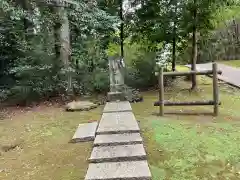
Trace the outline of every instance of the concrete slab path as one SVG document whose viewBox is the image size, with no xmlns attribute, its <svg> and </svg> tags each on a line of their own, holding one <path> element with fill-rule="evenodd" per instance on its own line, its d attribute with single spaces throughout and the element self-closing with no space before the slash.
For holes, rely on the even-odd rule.
<svg viewBox="0 0 240 180">
<path fill-rule="evenodd" d="M 132 109 L 130 103 L 126 101 L 122 101 L 118 102 L 108 102 L 105 106 L 103 112 L 104 113 L 120 112 L 123 112 L 130 111 L 131 113 Z"/>
<path fill-rule="evenodd" d="M 148 165 L 147 161 L 132 161 L 128 162 L 117 162 L 97 163 L 93 163 L 89 165 L 88 171 L 86 175 L 85 180 L 151 180 L 151 174 Z"/>
<path fill-rule="evenodd" d="M 96 133 L 97 135 L 102 134 L 111 134 L 130 133 L 139 133 L 140 131 L 140 129 L 133 113 L 131 112 L 115 112 L 111 113 L 103 113 L 102 117 L 101 119 Z"/>
<path fill-rule="evenodd" d="M 89 160 L 89 162 L 95 163 L 100 162 L 112 162 L 125 161 L 129 161 L 146 160 L 146 153 L 144 149 L 143 144 L 137 144 L 135 145 L 126 145 L 110 146 L 106 146 L 94 147 L 90 157 Z"/>
<path fill-rule="evenodd" d="M 94 141 L 97 127 L 98 126 L 98 122 L 92 122 L 94 123 L 79 124 L 79 125 L 75 133 L 70 142 L 73 143 L 89 141 Z"/>
<path fill-rule="evenodd" d="M 146 152 L 144 148 L 142 139 L 140 135 L 140 130 L 138 124 L 134 115 L 131 111 L 121 111 L 124 109 L 131 109 L 130 102 L 119 102 L 119 104 L 113 103 L 107 103 L 105 109 L 112 110 L 111 112 L 103 113 L 102 117 L 99 123 L 96 134 L 97 134 L 96 138 L 94 142 L 94 146 L 93 150 L 89 159 L 90 164 L 85 177 L 85 180 L 131 180 L 135 179 L 140 180 L 151 180 L 151 173 L 147 161 L 146 162 L 147 157 Z"/>
<path fill-rule="evenodd" d="M 139 144 L 143 143 L 142 136 L 141 138 L 140 133 L 125 133 L 123 134 L 113 134 L 97 135 L 94 141 L 94 146 L 106 146 L 123 145 L 135 144 Z"/>
<path fill-rule="evenodd" d="M 233 86 L 240 88 L 240 69 L 238 68 L 233 67 L 218 63 L 218 69 L 222 71 L 222 75 L 218 75 L 218 79 L 223 81 Z M 197 64 L 197 69 L 198 71 L 203 70 L 212 70 L 212 63 L 206 63 L 204 64 Z M 190 65 L 185 65 L 188 67 L 190 67 Z"/>
</svg>

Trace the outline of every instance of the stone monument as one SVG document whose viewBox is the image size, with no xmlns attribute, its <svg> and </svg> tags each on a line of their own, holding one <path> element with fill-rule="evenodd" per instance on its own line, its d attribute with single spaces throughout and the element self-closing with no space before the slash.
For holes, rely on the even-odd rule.
<svg viewBox="0 0 240 180">
<path fill-rule="evenodd" d="M 143 98 L 138 91 L 127 86 L 124 82 L 124 76 L 125 66 L 124 61 L 121 57 L 117 56 L 111 56 L 113 57 L 109 58 L 109 62 L 110 82 L 110 92 L 108 93 L 107 100 L 110 101 L 116 101 L 118 100 L 123 101 L 136 102 L 140 102 L 144 99 Z"/>
<path fill-rule="evenodd" d="M 122 58 L 117 56 L 112 56 L 114 57 L 109 58 L 109 63 L 110 81 L 110 91 L 108 94 L 108 101 L 114 101 L 118 100 L 122 101 L 126 100 L 124 94 L 124 87 L 125 89 L 124 80 L 124 76 L 123 74 L 125 65 Z"/>
</svg>

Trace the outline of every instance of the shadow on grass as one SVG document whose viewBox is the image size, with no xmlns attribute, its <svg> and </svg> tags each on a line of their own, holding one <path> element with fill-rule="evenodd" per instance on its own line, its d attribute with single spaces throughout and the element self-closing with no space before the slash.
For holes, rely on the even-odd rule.
<svg viewBox="0 0 240 180">
<path fill-rule="evenodd" d="M 176 115 L 180 116 L 178 115 L 182 116 L 180 115 L 185 116 L 191 116 L 196 115 L 197 116 L 201 115 L 205 116 L 209 116 L 213 117 L 215 115 L 211 112 L 165 112 L 165 114 L 170 115 Z"/>
<path fill-rule="evenodd" d="M 178 112 L 174 111 L 176 112 L 172 111 L 168 111 L 163 113 L 166 115 L 170 115 L 185 116 L 207 116 L 214 117 L 214 114 L 211 112 L 200 112 L 188 111 Z M 161 115 L 160 114 L 155 112 L 153 113 L 152 114 L 152 115 L 157 116 Z"/>
</svg>

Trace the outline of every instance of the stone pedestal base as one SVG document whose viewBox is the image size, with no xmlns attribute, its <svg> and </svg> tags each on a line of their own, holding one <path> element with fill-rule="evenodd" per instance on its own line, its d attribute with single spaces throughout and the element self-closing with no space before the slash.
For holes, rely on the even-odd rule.
<svg viewBox="0 0 240 180">
<path fill-rule="evenodd" d="M 124 94 L 125 93 L 119 92 L 109 92 L 107 96 L 107 98 L 108 102 L 120 100 L 118 101 L 125 101 L 126 100 Z"/>
<path fill-rule="evenodd" d="M 125 85 L 123 84 L 113 84 L 115 85 L 110 85 L 110 92 L 123 92 L 124 90 Z"/>
</svg>

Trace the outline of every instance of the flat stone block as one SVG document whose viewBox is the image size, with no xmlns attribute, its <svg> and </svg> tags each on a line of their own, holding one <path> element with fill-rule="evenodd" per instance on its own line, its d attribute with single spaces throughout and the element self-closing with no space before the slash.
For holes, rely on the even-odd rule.
<svg viewBox="0 0 240 180">
<path fill-rule="evenodd" d="M 117 162 L 99 163 L 95 163 L 89 164 L 89 167 L 87 173 L 85 177 L 85 180 L 151 180 L 151 174 L 147 161 L 132 161 L 128 162 Z"/>
<path fill-rule="evenodd" d="M 92 122 L 94 123 L 79 124 L 79 125 L 71 141 L 69 142 L 73 143 L 89 141 L 94 141 L 96 133 L 97 125 L 98 127 L 98 122 Z"/>
<path fill-rule="evenodd" d="M 146 160 L 146 153 L 144 149 L 143 144 L 137 144 L 133 145 L 128 145 L 110 146 L 106 146 L 94 147 L 90 157 L 88 161 L 92 163 L 109 162 L 130 161 L 145 160 Z"/>
<path fill-rule="evenodd" d="M 113 134 L 132 133 L 139 133 L 140 131 L 138 124 L 132 112 L 121 112 L 117 113 L 117 112 L 115 113 L 103 113 L 102 117 L 97 130 L 97 134 Z"/>
<path fill-rule="evenodd" d="M 92 109 L 97 108 L 98 105 L 93 103 L 89 101 L 75 101 L 68 103 L 66 106 L 66 111 L 88 111 Z"/>
<path fill-rule="evenodd" d="M 105 106 L 103 112 L 103 113 L 114 112 L 119 112 L 132 111 L 132 109 L 130 103 L 127 101 L 121 101 L 119 102 L 108 102 Z"/>
<path fill-rule="evenodd" d="M 143 141 L 141 135 L 140 137 L 140 133 L 126 133 L 122 134 L 115 134 L 97 135 L 95 138 L 94 142 L 94 146 L 105 146 L 122 145 L 139 144 L 141 144 Z"/>
</svg>

